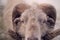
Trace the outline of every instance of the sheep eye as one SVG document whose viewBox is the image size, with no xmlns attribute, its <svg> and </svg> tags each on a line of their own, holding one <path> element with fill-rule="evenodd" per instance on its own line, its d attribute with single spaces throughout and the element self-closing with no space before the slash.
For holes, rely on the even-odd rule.
<svg viewBox="0 0 60 40">
<path fill-rule="evenodd" d="M 45 19 L 43 22 L 44 23 L 46 23 Z"/>
<path fill-rule="evenodd" d="M 48 18 L 47 23 L 47 25 L 51 28 L 53 28 L 54 24 L 54 20 L 52 18 Z"/>
<path fill-rule="evenodd" d="M 20 22 L 20 19 L 18 18 L 17 17 L 14 21 L 14 22 L 17 26 L 18 22 Z"/>
<path fill-rule="evenodd" d="M 24 23 L 24 21 L 20 21 L 23 23 Z"/>
<path fill-rule="evenodd" d="M 47 22 L 49 22 L 52 27 L 54 24 L 54 20 L 51 18 L 49 18 Z"/>
</svg>

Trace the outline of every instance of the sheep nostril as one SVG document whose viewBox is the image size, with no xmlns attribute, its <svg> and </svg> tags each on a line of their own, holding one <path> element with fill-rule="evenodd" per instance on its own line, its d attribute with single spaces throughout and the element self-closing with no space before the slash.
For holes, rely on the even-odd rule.
<svg viewBox="0 0 60 40">
<path fill-rule="evenodd" d="M 38 40 L 38 38 L 29 38 L 26 40 Z"/>
</svg>

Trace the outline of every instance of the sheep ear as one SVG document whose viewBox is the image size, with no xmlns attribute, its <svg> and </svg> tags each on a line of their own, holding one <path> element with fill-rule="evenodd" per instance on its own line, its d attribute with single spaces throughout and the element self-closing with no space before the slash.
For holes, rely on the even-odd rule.
<svg viewBox="0 0 60 40">
<path fill-rule="evenodd" d="M 45 4 L 45 3 L 38 5 L 38 7 L 39 9 L 42 9 L 43 12 L 45 12 L 45 13 L 49 18 L 48 20 L 51 20 L 52 21 L 51 19 L 53 19 L 54 20 L 54 24 L 53 25 L 55 25 L 55 22 L 56 22 L 56 9 L 51 5 L 50 4 Z M 50 19 L 50 18 L 52 18 Z M 52 24 L 51 25 L 52 25 Z"/>
</svg>

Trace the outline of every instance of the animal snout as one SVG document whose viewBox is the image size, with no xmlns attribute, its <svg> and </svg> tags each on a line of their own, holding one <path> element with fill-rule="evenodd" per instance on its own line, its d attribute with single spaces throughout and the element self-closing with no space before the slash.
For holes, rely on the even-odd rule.
<svg viewBox="0 0 60 40">
<path fill-rule="evenodd" d="M 26 39 L 29 40 L 38 40 L 38 38 L 33 37 L 35 38 L 30 37 Z"/>
</svg>

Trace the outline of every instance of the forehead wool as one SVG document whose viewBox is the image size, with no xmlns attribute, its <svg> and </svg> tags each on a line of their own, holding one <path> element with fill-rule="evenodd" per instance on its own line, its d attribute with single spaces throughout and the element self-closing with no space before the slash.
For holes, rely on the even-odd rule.
<svg viewBox="0 0 60 40">
<path fill-rule="evenodd" d="M 37 19 L 47 20 L 47 16 L 41 9 L 35 8 L 31 8 L 26 10 L 22 13 L 21 17 L 23 18 L 28 17 L 29 18 L 33 17 Z"/>
</svg>

